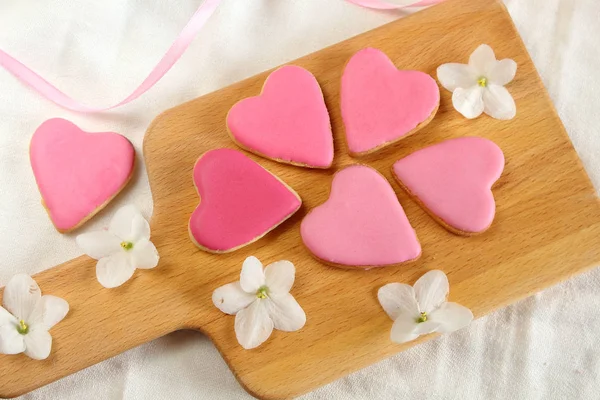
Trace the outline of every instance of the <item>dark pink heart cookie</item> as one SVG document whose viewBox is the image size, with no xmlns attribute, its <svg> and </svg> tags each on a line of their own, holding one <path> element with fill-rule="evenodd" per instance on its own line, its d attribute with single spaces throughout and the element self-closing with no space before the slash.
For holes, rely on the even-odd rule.
<svg viewBox="0 0 600 400">
<path fill-rule="evenodd" d="M 189 232 L 194 243 L 203 250 L 216 253 L 223 253 L 236 250 L 259 239 L 272 230 L 296 212 L 301 207 L 301 199 L 293 190 L 275 176 L 239 151 L 228 149 L 219 149 L 206 152 L 196 162 L 193 173 L 193 180 L 202 201 L 191 215 L 189 223 Z"/>
</svg>

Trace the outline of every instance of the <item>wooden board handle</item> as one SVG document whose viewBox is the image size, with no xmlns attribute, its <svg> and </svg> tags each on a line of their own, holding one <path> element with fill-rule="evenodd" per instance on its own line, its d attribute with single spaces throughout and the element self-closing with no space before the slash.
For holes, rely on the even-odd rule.
<svg viewBox="0 0 600 400">
<path fill-rule="evenodd" d="M 163 257 L 155 270 L 138 270 L 132 279 L 122 286 L 114 289 L 106 289 L 97 282 L 95 269 L 96 261 L 86 256 L 82 256 L 36 275 L 34 278 L 41 288 L 43 294 L 51 294 L 67 300 L 70 305 L 70 311 L 66 318 L 52 329 L 53 345 L 50 357 L 43 361 L 30 360 L 26 355 L 7 356 L 0 354 L 0 398 L 11 398 L 33 390 L 146 342 L 182 328 L 201 328 L 201 320 L 206 317 L 208 310 L 202 310 L 202 303 L 206 308 L 207 302 L 192 288 L 181 284 L 179 277 L 185 279 L 183 272 L 175 273 L 168 257 Z"/>
</svg>

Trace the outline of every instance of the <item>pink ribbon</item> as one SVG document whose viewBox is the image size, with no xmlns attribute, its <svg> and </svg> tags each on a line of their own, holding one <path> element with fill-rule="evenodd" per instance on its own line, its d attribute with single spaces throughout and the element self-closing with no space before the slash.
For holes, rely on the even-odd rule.
<svg viewBox="0 0 600 400">
<path fill-rule="evenodd" d="M 139 97 L 155 85 L 171 68 L 183 54 L 218 6 L 221 0 L 205 0 L 186 25 L 163 57 L 146 78 L 127 98 L 110 107 L 90 107 L 78 102 L 67 95 L 26 66 L 5 52 L 0 49 L 0 65 L 23 82 L 51 101 L 62 107 L 72 111 L 92 113 L 109 110 L 129 103 Z M 421 7 L 439 3 L 445 0 L 422 0 L 416 1 L 412 4 L 404 5 L 393 4 L 383 0 L 346 0 L 357 5 L 374 9 L 398 9 L 406 7 Z"/>
<path fill-rule="evenodd" d="M 387 1 L 381 0 L 346 0 L 349 2 L 363 7 L 375 9 L 386 10 L 399 9 L 409 7 L 422 7 L 436 4 L 440 3 L 445 0 L 418 0 L 414 1 L 410 4 L 400 5 L 391 3 Z"/>
<path fill-rule="evenodd" d="M 0 49 L 0 65 L 20 80 L 34 89 L 49 100 L 69 110 L 89 113 L 109 110 L 126 104 L 138 98 L 157 83 L 171 68 L 183 54 L 218 6 L 221 0 L 205 0 L 195 13 L 159 62 L 141 84 L 126 98 L 113 106 L 102 108 L 91 107 L 81 104 L 64 93 L 20 62 Z"/>
</svg>

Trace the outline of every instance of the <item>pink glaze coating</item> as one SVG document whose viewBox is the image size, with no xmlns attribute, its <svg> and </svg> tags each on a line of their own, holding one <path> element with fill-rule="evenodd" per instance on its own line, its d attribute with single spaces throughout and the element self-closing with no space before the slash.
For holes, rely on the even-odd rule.
<svg viewBox="0 0 600 400">
<path fill-rule="evenodd" d="M 421 253 L 421 248 L 415 232 L 410 223 L 392 188 L 386 179 L 375 170 L 367 166 L 355 165 L 344 169 L 334 175 L 329 200 L 314 209 L 302 220 L 301 231 L 302 239 L 307 247 L 316 257 L 330 263 L 355 267 L 369 268 L 402 263 L 418 258 Z"/>
<path fill-rule="evenodd" d="M 127 182 L 133 170 L 135 159 L 135 151 L 131 143 L 123 136 L 113 132 L 87 133 L 69 121 L 58 118 L 45 121 L 35 132 L 30 142 L 30 160 L 37 184 L 51 219 L 56 228 L 62 231 L 73 229 L 118 193 Z"/>
<path fill-rule="evenodd" d="M 189 231 L 197 244 L 211 251 L 222 252 L 233 250 L 262 236 L 296 212 L 301 205 L 301 200 L 289 188 L 261 166 L 240 152 L 232 149 L 215 149 L 207 152 L 197 160 L 193 173 L 193 180 L 201 199 L 200 205 L 192 213 L 189 223 Z"/>
<path fill-rule="evenodd" d="M 361 153 L 370 151 L 389 142 L 395 141 L 406 135 L 431 116 L 438 106 L 440 97 L 438 85 L 431 76 L 420 71 L 398 70 L 385 53 L 373 48 L 366 48 L 356 53 L 346 65 L 341 81 L 341 110 L 345 128 L 348 147 L 351 153 Z"/>
<path fill-rule="evenodd" d="M 504 167 L 504 155 L 500 148 L 493 142 L 487 139 L 478 137 L 464 137 L 447 140 L 415 152 L 395 163 L 393 167 L 394 173 L 413 195 L 421 201 L 427 209 L 451 227 L 467 233 L 478 233 L 487 229 L 492 223 L 495 213 L 495 203 L 491 188 L 501 175 Z"/>
<path fill-rule="evenodd" d="M 329 168 L 333 159 L 333 140 L 329 116 L 319 84 L 311 73 L 300 67 L 291 65 L 282 67 L 271 73 L 265 83 L 261 95 L 244 99 L 235 104 L 229 112 L 227 118 L 227 126 L 234 139 L 244 147 L 268 158 L 319 168 Z"/>
</svg>

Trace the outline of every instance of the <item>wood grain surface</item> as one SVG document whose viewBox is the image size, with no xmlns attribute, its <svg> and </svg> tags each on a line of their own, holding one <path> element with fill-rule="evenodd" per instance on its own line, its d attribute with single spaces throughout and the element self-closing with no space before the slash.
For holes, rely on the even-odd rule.
<svg viewBox="0 0 600 400">
<path fill-rule="evenodd" d="M 162 113 L 151 125 L 144 141 L 144 153 L 154 201 L 153 238 L 162 258 L 157 269 L 136 272 L 133 279 L 120 288 L 108 290 L 96 283 L 95 261 L 83 256 L 35 276 L 43 291 L 67 299 L 72 307 L 69 316 L 52 330 L 54 345 L 52 354 L 45 362 L 32 361 L 23 356 L 0 356 L 0 396 L 8 397 L 20 395 L 143 343 L 180 329 L 197 329 L 210 336 L 243 387 L 256 397 L 274 399 L 294 397 L 435 336 L 431 335 L 402 346 L 391 343 L 388 336 L 392 323 L 377 303 L 376 292 L 379 287 L 393 281 L 411 283 L 429 269 L 442 269 L 448 274 L 451 286 L 450 299 L 470 307 L 477 318 L 600 263 L 600 203 L 505 8 L 496 0 L 452 0 L 292 62 L 313 72 L 321 86 L 330 112 L 335 139 L 336 156 L 331 170 L 308 170 L 248 155 L 281 178 L 298 192 L 305 203 L 297 214 L 260 240 L 236 252 L 219 255 L 200 251 L 188 237 L 187 222 L 199 200 L 192 181 L 192 169 L 197 158 L 210 148 L 236 147 L 227 134 L 224 118 L 232 105 L 242 98 L 258 94 L 269 71 Z M 468 122 L 451 107 L 451 94 L 442 89 L 440 109 L 434 120 L 417 134 L 359 160 L 377 169 L 391 182 L 422 243 L 423 255 L 417 262 L 397 267 L 355 272 L 326 266 L 311 257 L 299 238 L 299 223 L 307 211 L 326 200 L 335 171 L 356 161 L 347 156 L 339 107 L 339 84 L 343 65 L 357 51 L 369 45 L 385 51 L 399 68 L 420 70 L 435 75 L 435 68 L 445 62 L 464 62 L 481 42 L 493 46 L 499 58 L 511 57 L 520 65 L 515 79 L 508 87 L 517 102 L 518 114 L 513 121 L 498 121 L 485 116 Z M 496 220 L 485 234 L 468 238 L 453 235 L 440 226 L 406 195 L 392 179 L 390 168 L 396 160 L 416 150 L 448 138 L 470 135 L 484 136 L 496 142 L 505 151 L 506 169 L 494 189 L 497 206 Z M 264 345 L 252 351 L 243 350 L 236 341 L 233 328 L 235 318 L 221 313 L 211 303 L 211 292 L 220 285 L 237 280 L 243 260 L 252 254 L 267 264 L 280 259 L 290 259 L 298 269 L 292 293 L 307 312 L 308 322 L 299 333 L 275 332 Z"/>
</svg>

